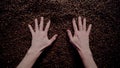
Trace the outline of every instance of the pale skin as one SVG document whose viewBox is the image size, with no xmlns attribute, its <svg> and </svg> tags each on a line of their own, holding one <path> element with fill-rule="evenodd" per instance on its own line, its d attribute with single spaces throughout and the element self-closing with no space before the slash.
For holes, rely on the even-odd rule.
<svg viewBox="0 0 120 68">
<path fill-rule="evenodd" d="M 92 53 L 89 46 L 89 36 L 92 25 L 90 24 L 88 27 L 88 29 L 86 29 L 86 19 L 85 17 L 82 21 L 82 19 L 79 15 L 78 20 L 78 28 L 75 20 L 74 18 L 72 22 L 73 23 L 74 33 L 74 34 L 73 36 L 70 30 L 67 30 L 68 35 L 71 43 L 77 47 L 78 52 L 82 59 L 83 63 L 85 67 L 86 68 L 97 68 L 97 64 L 96 66 L 94 59 L 93 61 Z"/>
<path fill-rule="evenodd" d="M 24 58 L 23 59 L 17 67 L 18 68 L 32 68 L 33 65 L 37 59 L 43 51 L 43 49 L 47 47 L 53 43 L 57 38 L 58 35 L 56 33 L 50 40 L 48 37 L 48 32 L 50 25 L 50 20 L 45 27 L 45 29 L 43 29 L 44 19 L 45 18 L 41 17 L 40 24 L 38 24 L 38 20 L 36 18 L 35 21 L 35 29 L 34 31 L 31 25 L 28 25 L 29 28 L 32 35 L 32 42 L 31 46 L 28 51 Z M 70 40 L 71 43 L 76 46 L 77 49 L 79 54 L 81 57 L 84 64 L 85 68 L 97 68 L 97 67 L 93 59 L 91 49 L 90 51 L 89 44 L 89 36 L 91 28 L 92 25 L 90 24 L 87 30 L 86 27 L 86 19 L 84 18 L 82 22 L 82 20 L 80 16 L 78 18 L 78 28 L 75 20 L 74 18 L 72 22 L 73 23 L 74 33 L 74 34 L 73 36 L 70 30 L 67 30 L 68 36 Z"/>
<path fill-rule="evenodd" d="M 43 29 L 44 19 L 45 18 L 41 17 L 40 23 L 38 26 L 38 21 L 39 20 L 35 19 L 35 29 L 34 31 L 31 25 L 28 25 L 29 28 L 32 35 L 32 42 L 31 46 L 28 51 L 24 58 L 23 59 L 17 67 L 18 68 L 32 68 L 33 65 L 42 52 L 44 48 L 49 47 L 47 46 L 51 45 L 52 42 L 57 38 L 57 34 L 55 34 L 50 40 L 48 37 L 48 32 L 50 25 L 50 21 L 48 22 L 45 28 L 46 29 Z"/>
</svg>

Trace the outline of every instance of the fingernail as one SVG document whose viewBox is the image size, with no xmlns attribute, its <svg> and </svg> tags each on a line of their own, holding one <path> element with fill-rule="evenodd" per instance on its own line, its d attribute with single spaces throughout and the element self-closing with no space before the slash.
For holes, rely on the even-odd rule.
<svg viewBox="0 0 120 68">
<path fill-rule="evenodd" d="M 84 21 L 86 21 L 86 18 L 84 18 Z"/>
<path fill-rule="evenodd" d="M 50 21 L 49 19 L 48 23 L 52 22 Z"/>
<path fill-rule="evenodd" d="M 43 17 L 42 15 L 41 19 L 45 18 Z"/>
<path fill-rule="evenodd" d="M 73 22 L 75 19 L 76 18 L 73 18 Z"/>
<path fill-rule="evenodd" d="M 35 18 L 35 21 L 37 21 L 37 18 Z"/>
<path fill-rule="evenodd" d="M 56 38 L 58 35 L 59 34 L 56 34 Z"/>
<path fill-rule="evenodd" d="M 69 32 L 69 30 L 66 31 Z"/>
</svg>

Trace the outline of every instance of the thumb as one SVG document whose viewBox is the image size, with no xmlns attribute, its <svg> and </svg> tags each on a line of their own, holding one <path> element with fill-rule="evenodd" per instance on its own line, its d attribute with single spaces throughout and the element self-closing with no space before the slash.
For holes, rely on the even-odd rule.
<svg viewBox="0 0 120 68">
<path fill-rule="evenodd" d="M 70 30 L 67 30 L 68 36 L 71 41 L 72 38 L 72 34 Z"/>
<path fill-rule="evenodd" d="M 56 39 L 58 35 L 56 34 L 50 39 L 51 43 L 56 40 Z"/>
</svg>

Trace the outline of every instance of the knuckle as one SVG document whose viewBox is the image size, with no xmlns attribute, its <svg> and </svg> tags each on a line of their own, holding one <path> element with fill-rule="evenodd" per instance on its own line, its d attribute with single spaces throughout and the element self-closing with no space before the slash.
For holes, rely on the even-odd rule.
<svg viewBox="0 0 120 68">
<path fill-rule="evenodd" d="M 70 39 L 70 43 L 71 42 L 74 40 Z"/>
<path fill-rule="evenodd" d="M 74 39 L 70 39 L 70 42 L 74 42 Z"/>
<path fill-rule="evenodd" d="M 76 43 L 77 41 L 77 39 L 73 39 L 73 42 Z"/>
</svg>

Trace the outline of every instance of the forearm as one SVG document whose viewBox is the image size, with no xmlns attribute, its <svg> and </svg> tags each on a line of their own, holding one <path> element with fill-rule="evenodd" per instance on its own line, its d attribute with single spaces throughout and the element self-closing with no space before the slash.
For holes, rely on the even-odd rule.
<svg viewBox="0 0 120 68">
<path fill-rule="evenodd" d="M 34 51 L 31 49 L 29 49 L 27 53 L 23 59 L 17 67 L 18 68 L 32 68 L 33 65 L 41 53 L 40 51 Z"/>
<path fill-rule="evenodd" d="M 44 22 L 44 18 L 42 17 L 41 17 L 40 24 L 38 24 L 38 19 L 35 19 L 35 30 L 33 29 L 31 25 L 28 25 L 29 28 L 32 35 L 32 45 L 23 59 L 17 67 L 18 68 L 32 68 L 33 65 L 41 53 L 42 53 L 43 49 L 52 44 L 52 43 L 55 39 L 56 41 L 57 35 L 56 33 L 50 40 L 47 35 L 48 35 L 48 31 L 50 26 L 50 21 L 48 22 L 44 30 L 43 31 L 44 25 L 43 26 Z"/>
<path fill-rule="evenodd" d="M 85 67 L 86 68 L 97 68 L 97 66 L 93 58 L 91 51 L 90 50 L 88 51 L 79 51 L 79 55 L 80 55 Z"/>
</svg>

